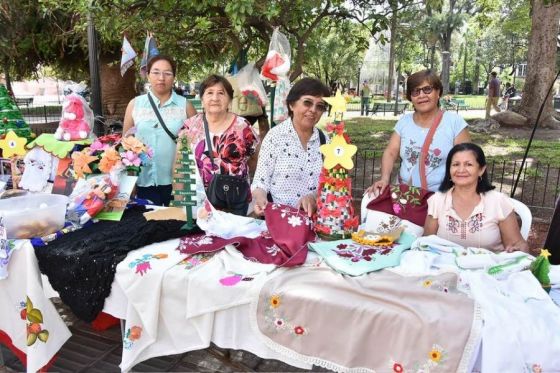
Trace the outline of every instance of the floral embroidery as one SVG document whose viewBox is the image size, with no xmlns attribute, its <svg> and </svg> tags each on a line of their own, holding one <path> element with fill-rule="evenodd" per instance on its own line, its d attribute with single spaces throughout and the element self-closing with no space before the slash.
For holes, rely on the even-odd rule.
<svg viewBox="0 0 560 373">
<path fill-rule="evenodd" d="M 349 259 L 353 262 L 358 262 L 362 260 L 366 261 L 370 261 L 375 260 L 374 254 L 383 255 L 387 255 L 392 252 L 392 248 L 397 245 L 393 244 L 386 246 L 379 246 L 375 248 L 368 246 L 363 246 L 355 244 L 339 244 L 334 251 L 340 257 Z"/>
<path fill-rule="evenodd" d="M 303 336 L 308 334 L 309 330 L 303 326 L 297 324 L 293 324 L 288 321 L 282 314 L 281 305 L 281 295 L 277 294 L 274 294 L 270 296 L 268 303 L 268 307 L 265 309 L 264 314 L 265 321 L 269 322 L 268 326 L 277 332 L 282 332 L 291 334 L 297 336 Z"/>
<path fill-rule="evenodd" d="M 402 373 L 406 371 L 417 372 L 415 373 L 426 372 L 430 372 L 434 368 L 438 366 L 445 361 L 446 354 L 442 347 L 436 344 L 434 344 L 431 349 L 427 354 L 427 358 L 425 362 L 417 362 L 407 369 L 403 364 L 393 360 L 389 360 L 392 367 L 392 371 L 398 373 Z"/>
<path fill-rule="evenodd" d="M 431 279 L 427 279 L 423 281 L 422 280 L 422 285 L 424 288 L 428 288 L 432 290 L 440 291 L 445 293 L 449 293 L 450 291 L 450 287 L 448 283 L 447 282 L 443 282 L 435 281 Z"/>
<path fill-rule="evenodd" d="M 205 245 L 209 245 L 213 244 L 213 236 L 205 235 L 200 235 L 202 236 L 188 237 L 183 237 L 180 242 L 179 246 L 177 250 L 182 253 L 186 253 L 186 249 L 193 246 L 196 247 L 200 247 Z"/>
<path fill-rule="evenodd" d="M 42 328 L 43 319 L 42 312 L 38 309 L 33 307 L 33 304 L 30 298 L 27 296 L 25 302 L 20 302 L 20 318 L 26 321 L 27 341 L 27 346 L 32 346 L 38 340 L 44 343 L 48 342 L 49 335 L 49 331 Z"/>
<path fill-rule="evenodd" d="M 186 270 L 190 270 L 198 266 L 207 262 L 212 258 L 215 253 L 197 253 L 199 254 L 194 254 L 187 257 L 180 262 L 179 265 L 184 265 Z"/>
<path fill-rule="evenodd" d="M 123 347 L 126 349 L 131 349 L 133 346 L 135 341 L 139 340 L 141 338 L 143 329 L 139 326 L 132 326 L 131 328 L 127 329 L 127 330 L 123 339 Z"/>
<path fill-rule="evenodd" d="M 290 216 L 288 219 L 288 223 L 294 227 L 300 226 L 302 223 L 302 219 L 298 216 Z"/>
<path fill-rule="evenodd" d="M 235 274 L 235 275 L 224 277 L 218 280 L 224 286 L 234 286 L 238 284 L 239 282 L 244 281 L 251 281 L 255 278 L 251 277 L 247 277 L 240 274 Z"/>
<path fill-rule="evenodd" d="M 467 230 L 470 234 L 474 234 L 481 231 L 483 224 L 484 215 L 481 213 L 477 213 L 469 218 L 467 221 L 460 220 L 448 215 L 448 221 L 446 227 L 448 231 L 454 234 L 458 234 L 460 230 L 460 235 L 461 239 L 467 239 Z"/>
<path fill-rule="evenodd" d="M 437 348 L 433 348 L 430 352 L 430 360 L 434 362 L 439 363 L 442 357 L 442 352 L 441 350 Z"/>
<path fill-rule="evenodd" d="M 273 308 L 277 308 L 280 304 L 280 296 L 278 295 L 273 295 L 270 299 L 270 306 Z"/>
<path fill-rule="evenodd" d="M 401 214 L 403 210 L 406 210 L 406 205 L 412 205 L 417 206 L 421 205 L 421 191 L 419 187 L 409 186 L 408 190 L 404 191 L 400 190 L 400 185 L 392 185 L 391 189 L 392 207 L 395 214 Z"/>
<path fill-rule="evenodd" d="M 303 220 L 304 225 L 310 225 L 311 221 L 307 215 L 297 210 L 294 210 L 288 207 L 278 204 L 274 203 L 270 206 L 272 210 L 281 209 L 280 214 L 281 218 L 288 218 L 288 223 L 295 227 L 301 225 Z"/>
<path fill-rule="evenodd" d="M 404 370 L 403 366 L 399 363 L 394 363 L 393 366 L 393 372 L 398 373 L 402 373 Z"/>
<path fill-rule="evenodd" d="M 168 257 L 168 254 L 162 253 L 158 254 L 145 254 L 141 257 L 136 259 L 129 264 L 129 268 L 137 267 L 135 273 L 142 276 L 152 269 L 150 261 L 152 259 L 164 259 Z"/>
<path fill-rule="evenodd" d="M 271 256 L 275 256 L 281 251 L 280 247 L 279 247 L 275 244 L 274 244 L 271 246 L 266 248 L 267 253 L 271 255 Z"/>
</svg>

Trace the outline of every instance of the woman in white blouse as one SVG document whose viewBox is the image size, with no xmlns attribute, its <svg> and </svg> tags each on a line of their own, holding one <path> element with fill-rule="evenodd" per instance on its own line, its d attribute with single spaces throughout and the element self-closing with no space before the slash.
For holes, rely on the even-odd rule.
<svg viewBox="0 0 560 373">
<path fill-rule="evenodd" d="M 486 169 L 486 160 L 482 149 L 477 145 L 470 143 L 464 143 L 453 146 L 447 157 L 445 176 L 438 192 L 428 199 L 428 214 L 424 228 L 424 235 L 436 234 L 440 237 L 456 243 L 465 247 L 474 247 L 485 248 L 496 252 L 503 251 L 521 251 L 528 252 L 528 245 L 521 235 L 512 204 L 507 196 L 495 190 L 488 180 Z"/>
<path fill-rule="evenodd" d="M 290 118 L 271 129 L 263 140 L 260 151 L 256 170 L 251 188 L 255 202 L 254 208 L 255 214 L 262 215 L 268 201 L 303 209 L 310 216 L 316 211 L 316 195 L 323 161 L 319 149 L 320 145 L 326 141 L 325 135 L 315 127 L 321 117 L 328 107 L 322 98 L 330 95 L 330 89 L 317 79 L 305 78 L 298 81 L 291 89 L 286 99 Z"/>
</svg>

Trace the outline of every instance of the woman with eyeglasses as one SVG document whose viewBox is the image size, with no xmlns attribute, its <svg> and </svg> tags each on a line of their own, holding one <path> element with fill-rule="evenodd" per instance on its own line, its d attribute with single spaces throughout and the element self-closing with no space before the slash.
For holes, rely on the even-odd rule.
<svg viewBox="0 0 560 373">
<path fill-rule="evenodd" d="M 147 64 L 147 76 L 150 87 L 149 92 L 131 100 L 127 107 L 123 125 L 123 136 L 134 127 L 136 131 L 135 136 L 153 149 L 154 153 L 150 163 L 142 167 L 137 182 L 137 197 L 149 200 L 155 205 L 163 205 L 168 206 L 172 197 L 172 168 L 176 150 L 175 138 L 171 137 L 177 135 L 185 119 L 196 114 L 194 107 L 183 97 L 176 94 L 173 89 L 176 65 L 170 57 L 162 55 L 155 55 Z M 157 110 L 162 120 L 158 119 Z"/>
<path fill-rule="evenodd" d="M 180 136 L 186 136 L 191 145 L 206 191 L 216 174 L 234 176 L 246 181 L 246 188 L 241 188 L 240 194 L 235 193 L 230 201 L 230 206 L 214 206 L 223 210 L 239 215 L 246 215 L 251 196 L 249 185 L 249 158 L 254 154 L 259 141 L 258 135 L 254 128 L 244 118 L 229 111 L 234 94 L 232 86 L 225 77 L 218 75 L 210 75 L 200 84 L 200 94 L 203 112 L 185 121 Z M 208 138 L 212 144 L 207 144 L 207 134 L 206 127 L 208 131 Z"/>
<path fill-rule="evenodd" d="M 316 211 L 316 197 L 320 174 L 323 162 L 319 147 L 326 142 L 326 136 L 315 127 L 322 115 L 328 108 L 327 104 L 323 101 L 323 97 L 330 96 L 330 89 L 318 80 L 310 78 L 304 78 L 295 83 L 288 94 L 286 101 L 288 108 L 289 118 L 270 130 L 262 142 L 257 166 L 252 185 L 253 194 L 255 202 L 253 211 L 258 215 L 263 215 L 267 202 L 271 201 L 303 209 L 310 216 Z"/>
<path fill-rule="evenodd" d="M 443 112 L 440 108 L 440 99 L 443 88 L 441 81 L 438 76 L 429 70 L 423 70 L 410 75 L 407 80 L 407 88 L 406 97 L 412 104 L 415 112 L 404 115 L 397 123 L 382 157 L 381 170 L 381 178 L 365 191 L 376 196 L 384 192 L 385 188 L 391 183 L 390 176 L 397 158 L 401 157 L 401 165 L 397 181 L 421 188 L 423 178 L 429 191 L 437 191 L 444 177 L 447 155 L 452 147 L 456 144 L 470 141 L 470 135 L 467 129 L 467 124 L 463 118 L 454 112 L 448 111 Z M 430 144 L 421 158 L 421 152 L 432 126 L 436 126 Z M 421 168 L 419 159 L 425 159 L 424 164 Z"/>
</svg>

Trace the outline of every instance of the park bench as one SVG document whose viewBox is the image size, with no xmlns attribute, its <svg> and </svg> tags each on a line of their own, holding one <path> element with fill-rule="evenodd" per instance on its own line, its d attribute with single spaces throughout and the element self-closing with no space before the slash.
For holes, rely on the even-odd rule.
<svg viewBox="0 0 560 373">
<path fill-rule="evenodd" d="M 193 106 L 197 111 L 197 112 L 201 112 L 202 111 L 202 107 L 201 100 L 199 99 L 188 99 L 188 100 Z"/>
<path fill-rule="evenodd" d="M 374 115 L 383 112 L 383 114 L 387 113 L 395 113 L 395 103 L 373 103 L 368 107 L 366 115 L 372 114 Z M 397 114 L 403 114 L 408 107 L 408 103 L 397 103 Z"/>
<path fill-rule="evenodd" d="M 468 110 L 470 107 L 465 101 L 464 99 L 452 99 L 448 101 L 442 98 L 441 100 L 440 98 L 440 104 L 443 109 L 448 110 L 454 110 L 457 112 L 460 110 Z"/>
<path fill-rule="evenodd" d="M 16 97 L 15 100 L 16 105 L 19 107 L 23 105 L 24 105 L 27 107 L 33 103 L 33 97 Z"/>
</svg>

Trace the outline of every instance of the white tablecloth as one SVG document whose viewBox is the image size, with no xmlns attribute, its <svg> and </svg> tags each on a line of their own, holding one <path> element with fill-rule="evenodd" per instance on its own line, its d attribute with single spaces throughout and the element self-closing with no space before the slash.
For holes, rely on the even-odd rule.
<svg viewBox="0 0 560 373">
<path fill-rule="evenodd" d="M 28 240 L 16 241 L 16 248 L 11 257 L 8 268 L 8 277 L 0 281 L 0 330 L 8 335 L 13 345 L 27 356 L 27 372 L 35 372 L 48 363 L 71 335 L 69 330 L 43 290 L 40 274 L 33 247 Z M 26 305 L 27 298 L 31 302 Z"/>
</svg>

